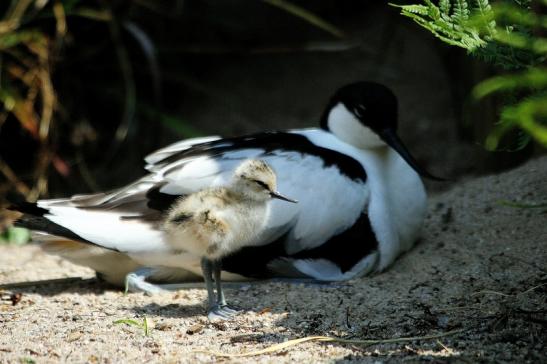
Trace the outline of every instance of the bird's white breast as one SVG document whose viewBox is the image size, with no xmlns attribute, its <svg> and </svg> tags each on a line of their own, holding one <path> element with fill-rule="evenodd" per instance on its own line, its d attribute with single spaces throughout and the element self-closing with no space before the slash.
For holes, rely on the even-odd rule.
<svg viewBox="0 0 547 364">
<path fill-rule="evenodd" d="M 331 193 L 344 203 L 348 204 L 352 200 L 360 202 L 352 206 L 357 207 L 361 201 L 365 204 L 364 209 L 368 214 L 374 232 L 379 244 L 380 258 L 377 269 L 382 270 L 392 263 L 400 253 L 410 248 L 417 238 L 424 219 L 426 208 L 426 193 L 422 182 L 419 176 L 392 148 L 386 146 L 367 149 L 359 149 L 341 141 L 329 133 L 310 131 L 302 132 L 317 145 L 337 150 L 352 157 L 360 162 L 366 171 L 367 177 L 366 185 L 354 186 L 347 182 L 341 185 L 346 191 L 333 189 Z M 334 208 L 338 207 L 335 203 Z"/>
</svg>

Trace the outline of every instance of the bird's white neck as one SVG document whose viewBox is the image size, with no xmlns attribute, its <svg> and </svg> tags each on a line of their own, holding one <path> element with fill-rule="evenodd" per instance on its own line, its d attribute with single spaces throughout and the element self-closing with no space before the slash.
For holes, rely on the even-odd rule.
<svg viewBox="0 0 547 364">
<path fill-rule="evenodd" d="M 365 149 L 383 147 L 387 146 L 374 131 L 363 125 L 341 102 L 331 109 L 331 110 L 328 116 L 328 129 L 341 140 L 360 149 Z"/>
</svg>

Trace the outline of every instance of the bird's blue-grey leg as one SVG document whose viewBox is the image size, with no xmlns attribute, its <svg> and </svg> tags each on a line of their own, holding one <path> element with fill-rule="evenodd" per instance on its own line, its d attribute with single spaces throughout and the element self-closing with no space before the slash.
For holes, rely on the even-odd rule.
<svg viewBox="0 0 547 364">
<path fill-rule="evenodd" d="M 220 262 L 216 261 L 214 262 L 213 263 L 213 273 L 216 286 L 217 296 L 217 302 L 220 306 L 224 306 L 227 305 L 224 293 L 222 289 L 221 272 Z"/>
<path fill-rule="evenodd" d="M 156 276 L 157 271 L 156 270 L 161 268 L 144 267 L 127 274 L 125 278 L 125 292 L 143 292 L 150 295 L 172 291 L 201 288 L 203 287 L 203 283 L 199 282 L 169 283 L 159 284 L 147 282 L 149 278 Z M 243 281 L 241 282 L 232 282 L 224 283 L 223 287 L 229 286 L 227 287 L 234 289 L 238 289 L 243 286 L 251 283 L 247 281 Z"/>
<path fill-rule="evenodd" d="M 235 313 L 230 309 L 226 310 L 227 306 L 219 304 L 222 295 L 222 291 L 220 279 L 220 268 L 217 266 L 210 260 L 204 257 L 201 262 L 202 271 L 206 285 L 208 296 L 208 319 L 212 321 L 217 320 L 227 320 Z M 217 286 L 217 300 L 215 297 L 213 287 L 213 275 L 214 273 L 216 278 L 218 273 Z"/>
<path fill-rule="evenodd" d="M 213 269 L 214 279 L 216 284 L 217 296 L 217 303 L 220 308 L 226 313 L 232 315 L 234 315 L 240 312 L 227 304 L 223 290 L 223 286 L 221 278 L 221 270 L 222 266 L 220 261 L 213 261 Z"/>
<path fill-rule="evenodd" d="M 199 282 L 171 283 L 153 283 L 147 282 L 148 279 L 157 275 L 159 269 L 160 273 L 162 268 L 144 267 L 127 274 L 125 278 L 125 292 L 143 292 L 150 295 L 186 289 L 202 288 L 203 284 Z"/>
<path fill-rule="evenodd" d="M 153 268 L 142 268 L 137 270 L 126 275 L 125 280 L 125 292 L 144 292 L 148 294 L 155 294 L 167 291 L 160 286 L 150 283 L 145 280 L 153 275 Z"/>
<path fill-rule="evenodd" d="M 130 292 L 143 292 L 149 295 L 151 295 L 184 289 L 202 288 L 202 284 L 195 282 L 180 283 L 176 284 L 172 283 L 164 284 L 159 284 L 147 282 L 150 277 L 154 277 L 158 268 L 144 267 L 127 274 L 125 278 L 125 293 Z"/>
<path fill-rule="evenodd" d="M 212 262 L 206 258 L 202 258 L 201 263 L 202 270 L 207 291 L 208 297 L 208 308 L 210 312 L 215 305 L 213 285 L 212 278 Z"/>
</svg>

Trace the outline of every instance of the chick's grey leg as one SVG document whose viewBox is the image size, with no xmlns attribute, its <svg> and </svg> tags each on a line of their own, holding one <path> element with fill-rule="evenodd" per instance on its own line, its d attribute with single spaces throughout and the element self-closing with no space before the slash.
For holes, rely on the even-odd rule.
<svg viewBox="0 0 547 364">
<path fill-rule="evenodd" d="M 208 293 L 208 319 L 212 321 L 217 320 L 227 320 L 235 313 L 225 305 L 219 303 L 224 301 L 222 291 L 220 276 L 220 267 L 210 260 L 204 257 L 201 262 L 202 270 Z M 213 287 L 213 274 L 215 275 L 217 288 L 217 298 L 215 298 Z"/>
<path fill-rule="evenodd" d="M 240 311 L 231 307 L 227 304 L 223 290 L 223 287 L 221 278 L 221 274 L 222 266 L 220 261 L 214 261 L 213 264 L 213 269 L 214 279 L 216 284 L 217 296 L 217 303 L 220 308 L 227 314 L 231 315 L 231 316 L 236 314 Z"/>
<path fill-rule="evenodd" d="M 210 313 L 212 309 L 215 305 L 215 301 L 212 278 L 212 262 L 208 259 L 204 257 L 201 261 L 201 266 L 206 287 L 208 296 L 208 307 Z"/>
<path fill-rule="evenodd" d="M 219 298 L 215 299 L 215 296 L 213 286 L 213 274 L 214 272 L 216 277 L 216 269 L 217 269 L 212 261 L 204 257 L 201 262 L 202 269 L 208 295 L 208 318 L 210 321 L 221 320 L 226 320 L 230 318 L 232 314 L 225 310 L 219 303 Z M 222 291 L 216 293 L 218 294 L 222 294 Z M 217 281 L 217 287 L 219 286 L 218 283 L 220 281 Z"/>
<path fill-rule="evenodd" d="M 227 305 L 222 287 L 221 274 L 221 266 L 220 262 L 216 261 L 214 262 L 213 263 L 213 273 L 216 286 L 217 294 L 217 302 L 220 306 L 224 306 Z"/>
</svg>

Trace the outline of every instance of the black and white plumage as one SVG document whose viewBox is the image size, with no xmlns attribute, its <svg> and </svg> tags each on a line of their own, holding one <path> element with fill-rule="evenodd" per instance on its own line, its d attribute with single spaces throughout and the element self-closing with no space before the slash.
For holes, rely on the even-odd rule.
<svg viewBox="0 0 547 364">
<path fill-rule="evenodd" d="M 172 251 L 157 223 L 177 198 L 207 187 L 226 185 L 236 166 L 248 158 L 262 159 L 273 168 L 279 181 L 279 190 L 298 200 L 299 204 L 288 204 L 273 200 L 266 227 L 253 246 L 244 248 L 223 259 L 224 278 L 239 279 L 243 277 L 305 277 L 328 281 L 343 280 L 386 269 L 400 253 L 409 249 L 417 239 L 426 211 L 426 194 L 419 175 L 434 178 L 421 169 L 396 136 L 397 118 L 397 99 L 386 86 L 370 82 L 358 82 L 339 89 L 331 99 L 322 117 L 321 128 L 266 132 L 233 138 L 207 137 L 184 140 L 157 151 L 146 157 L 148 174 L 133 183 L 112 192 L 89 195 L 79 195 L 68 199 L 40 200 L 35 205 L 19 206 L 20 211 L 28 213 L 19 221 L 20 225 L 87 244 L 75 245 L 66 241 L 49 243 L 45 247 L 71 260 L 94 268 L 112 282 L 123 282 L 120 265 L 111 271 L 98 260 L 128 260 L 126 274 L 136 267 L 152 267 L 155 280 L 178 280 L 191 279 L 201 274 L 199 257 L 186 252 Z M 79 253 L 77 260 L 71 250 Z"/>
</svg>

